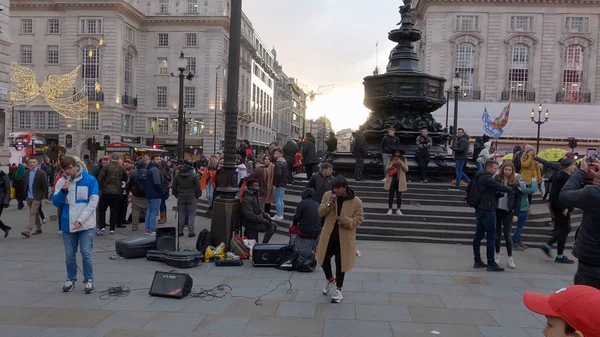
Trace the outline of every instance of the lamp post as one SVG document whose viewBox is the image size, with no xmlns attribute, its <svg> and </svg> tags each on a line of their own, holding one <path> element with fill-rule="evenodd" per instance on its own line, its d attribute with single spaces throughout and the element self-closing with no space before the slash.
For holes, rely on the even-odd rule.
<svg viewBox="0 0 600 337">
<path fill-rule="evenodd" d="M 458 106 L 459 92 L 461 81 L 461 79 L 458 73 L 457 71 L 452 81 L 452 85 L 454 90 L 454 114 L 453 131 L 454 133 L 453 138 L 453 142 L 452 146 L 456 146 L 458 135 L 457 137 L 458 121 Z"/>
<path fill-rule="evenodd" d="M 535 116 L 535 111 L 536 110 L 532 109 L 531 114 L 531 119 L 537 126 L 537 134 L 536 149 L 536 153 L 539 153 L 540 137 L 541 125 L 545 124 L 548 121 L 549 117 L 549 113 L 547 109 L 546 110 L 545 115 L 543 121 L 542 118 L 543 105 L 540 103 L 537 109 L 538 111 L 538 117 L 536 121 Z"/>
<path fill-rule="evenodd" d="M 218 71 L 221 67 L 222 66 L 218 66 L 215 70 L 215 95 L 214 116 L 214 129 L 213 133 L 214 139 L 214 150 L 213 154 L 215 154 L 216 156 L 217 150 L 217 116 L 218 96 Z"/>
<path fill-rule="evenodd" d="M 186 79 L 191 81 L 193 79 L 194 75 L 191 71 L 186 74 L 187 60 L 184 56 L 183 50 L 181 51 L 180 56 L 177 61 L 177 63 L 179 74 L 179 89 L 178 112 L 178 163 L 183 165 L 184 159 L 185 136 L 184 93 L 184 80 Z M 176 77 L 172 72 L 171 74 L 172 77 Z"/>
</svg>

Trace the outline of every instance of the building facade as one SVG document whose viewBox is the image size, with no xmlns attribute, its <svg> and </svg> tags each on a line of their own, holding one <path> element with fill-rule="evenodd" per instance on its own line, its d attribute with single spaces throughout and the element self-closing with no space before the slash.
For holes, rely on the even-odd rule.
<svg viewBox="0 0 600 337">
<path fill-rule="evenodd" d="M 11 121 L 10 120 L 11 108 L 9 92 L 10 92 L 10 48 L 13 42 L 11 37 L 9 24 L 10 16 L 9 0 L 0 0 L 0 166 L 4 165 L 8 163 L 8 152 L 6 148 L 9 144 L 7 139 Z"/>
<path fill-rule="evenodd" d="M 311 134 L 315 139 L 315 147 L 318 155 L 322 156 L 328 147 L 325 144 L 325 140 L 329 137 L 329 133 L 333 130 L 331 126 L 331 122 L 326 116 L 322 116 L 314 120 L 311 119 L 306 121 L 306 132 Z"/>
<path fill-rule="evenodd" d="M 550 121 L 544 128 L 547 137 L 562 138 L 573 136 L 585 138 L 598 137 L 594 122 L 600 122 L 597 105 L 600 101 L 600 50 L 598 45 L 600 22 L 600 2 L 580 0 L 548 1 L 541 7 L 537 1 L 524 0 L 517 5 L 510 1 L 462 1 L 420 0 L 413 3 L 416 12 L 412 20 L 423 33 L 423 38 L 414 46 L 420 56 L 422 71 L 447 78 L 447 90 L 451 90 L 452 80 L 456 73 L 460 78 L 459 126 L 474 134 L 483 132 L 481 118 L 485 107 L 494 119 L 507 103 L 511 102 L 510 120 L 504 131 L 507 137 L 534 137 L 538 127 L 530 121 L 530 115 L 533 108 L 536 116 L 539 104 L 549 111 Z M 444 125 L 446 106 L 433 114 Z M 452 122 L 452 104 L 450 110 L 450 126 Z"/>
<path fill-rule="evenodd" d="M 347 129 L 343 129 L 337 132 L 336 133 L 336 137 L 338 140 L 338 149 L 337 147 L 338 152 L 351 152 L 351 147 L 353 138 L 352 133 L 352 129 L 348 128 Z"/>
<path fill-rule="evenodd" d="M 273 128 L 276 133 L 276 142 L 281 145 L 286 143 L 287 136 L 292 136 L 294 140 L 299 141 L 304 135 L 306 107 L 306 93 L 298 86 L 297 79 L 291 78 L 284 72 L 282 67 L 277 60 L 275 50 L 272 51 L 275 57 L 275 67 L 277 75 L 275 90 L 275 109 L 273 119 Z"/>
</svg>

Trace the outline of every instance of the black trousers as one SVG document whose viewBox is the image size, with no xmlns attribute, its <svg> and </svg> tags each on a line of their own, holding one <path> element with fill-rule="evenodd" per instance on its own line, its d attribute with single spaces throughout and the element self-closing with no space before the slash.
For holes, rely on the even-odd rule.
<svg viewBox="0 0 600 337">
<path fill-rule="evenodd" d="M 397 177 L 393 177 L 392 179 L 391 186 L 389 192 L 389 196 L 388 201 L 389 209 L 391 209 L 393 204 L 394 198 L 395 195 L 396 197 L 397 205 L 397 209 L 401 209 L 402 198 L 401 194 L 403 194 L 399 191 L 398 190 L 398 186 L 399 182 Z"/>
<path fill-rule="evenodd" d="M 122 195 L 121 198 L 119 205 L 118 213 L 117 226 L 122 226 L 126 221 L 126 215 L 128 207 L 128 196 L 126 195 Z"/>
<path fill-rule="evenodd" d="M 421 179 L 422 180 L 426 180 L 427 176 L 427 172 L 428 166 L 430 159 L 430 155 L 429 151 L 425 150 L 419 150 L 416 154 L 416 158 L 418 163 Z"/>
<path fill-rule="evenodd" d="M 331 258 L 335 256 L 336 272 L 336 285 L 338 289 L 342 289 L 344 281 L 345 275 L 342 271 L 341 254 L 341 248 L 339 238 L 339 236 L 332 236 L 329 241 L 326 252 L 322 267 L 327 280 L 333 279 L 332 267 L 331 262 Z"/>
<path fill-rule="evenodd" d="M 585 285 L 593 287 L 600 290 L 600 267 L 593 266 L 582 264 L 584 263 L 579 262 L 577 271 L 574 277 L 574 285 Z"/>
<path fill-rule="evenodd" d="M 288 184 L 292 184 L 293 182 L 293 169 L 294 171 L 293 163 L 287 163 L 288 175 L 287 180 Z"/>
<path fill-rule="evenodd" d="M 499 209 L 496 209 L 496 229 L 495 248 L 496 254 L 500 253 L 501 243 L 502 234 L 503 234 L 506 246 L 508 257 L 512 257 L 512 251 L 513 245 L 511 233 L 512 228 L 512 224 L 513 212 Z"/>
<path fill-rule="evenodd" d="M 315 172 L 315 168 L 317 164 L 306 164 L 304 165 L 308 181 L 311 177 Z"/>
<path fill-rule="evenodd" d="M 277 227 L 276 223 L 272 221 L 268 221 L 266 224 L 262 223 L 248 222 L 244 223 L 244 236 L 249 239 L 253 239 L 258 241 L 258 233 L 265 233 L 262 242 L 263 244 L 267 244 L 270 240 L 273 235 L 276 231 Z"/>
<path fill-rule="evenodd" d="M 98 227 L 102 229 L 106 227 L 106 212 L 109 207 L 110 209 L 110 230 L 114 231 L 118 222 L 119 210 L 120 204 L 122 199 L 121 195 L 115 194 L 101 194 L 99 200 L 98 208 L 99 216 L 99 223 Z"/>
<path fill-rule="evenodd" d="M 570 211 L 566 216 L 559 210 L 552 208 L 552 210 L 554 217 L 555 230 L 553 235 L 547 244 L 551 246 L 555 243 L 557 243 L 557 255 L 563 255 L 568 235 L 571 229 L 570 222 Z"/>
<path fill-rule="evenodd" d="M 0 229 L 4 231 L 5 231 L 9 228 L 0 220 Z M 2 213 L 4 209 L 4 205 L 2 204 L 0 204 L 0 219 L 1 217 Z"/>
<path fill-rule="evenodd" d="M 271 203 L 265 203 L 265 208 L 264 212 L 270 214 L 271 208 Z"/>
<path fill-rule="evenodd" d="M 355 155 L 355 173 L 354 171 L 355 180 L 359 180 L 363 179 L 364 161 L 365 159 L 363 155 Z"/>
<path fill-rule="evenodd" d="M 42 220 L 45 220 L 45 216 L 42 209 L 42 204 L 40 204 L 39 209 L 39 215 Z"/>
</svg>

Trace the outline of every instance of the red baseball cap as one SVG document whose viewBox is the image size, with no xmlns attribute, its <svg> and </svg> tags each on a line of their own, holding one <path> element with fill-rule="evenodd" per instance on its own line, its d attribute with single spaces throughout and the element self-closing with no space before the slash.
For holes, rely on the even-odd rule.
<svg viewBox="0 0 600 337">
<path fill-rule="evenodd" d="M 580 332 L 586 337 L 591 337 L 600 336 L 600 304 L 600 290 L 588 286 L 580 285 L 576 285 L 565 288 L 563 288 L 550 295 L 546 295 L 528 292 L 524 292 L 523 301 L 528 309 L 538 314 L 553 317 L 561 318 L 572 327 Z"/>
</svg>

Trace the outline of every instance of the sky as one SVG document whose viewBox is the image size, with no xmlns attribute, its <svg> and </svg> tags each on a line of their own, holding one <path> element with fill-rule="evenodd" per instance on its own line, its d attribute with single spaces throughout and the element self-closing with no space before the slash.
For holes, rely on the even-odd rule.
<svg viewBox="0 0 600 337">
<path fill-rule="evenodd" d="M 369 111 L 363 104 L 364 90 L 362 82 L 364 77 L 372 74 L 378 60 L 381 73 L 385 72 L 388 56 L 395 44 L 387 39 L 387 34 L 400 21 L 399 6 L 403 3 L 398 0 L 379 0 L 375 1 L 357 0 L 243 0 L 243 10 L 252 22 L 255 30 L 270 50 L 273 46 L 277 52 L 277 58 L 287 75 L 298 79 L 300 85 L 311 91 L 319 92 L 318 88 L 333 85 L 333 90 L 321 90 L 329 93 L 316 96 L 314 102 L 307 101 L 307 119 L 325 116 L 331 120 L 334 130 L 338 131 L 345 128 L 357 129 L 368 117 Z"/>
</svg>

